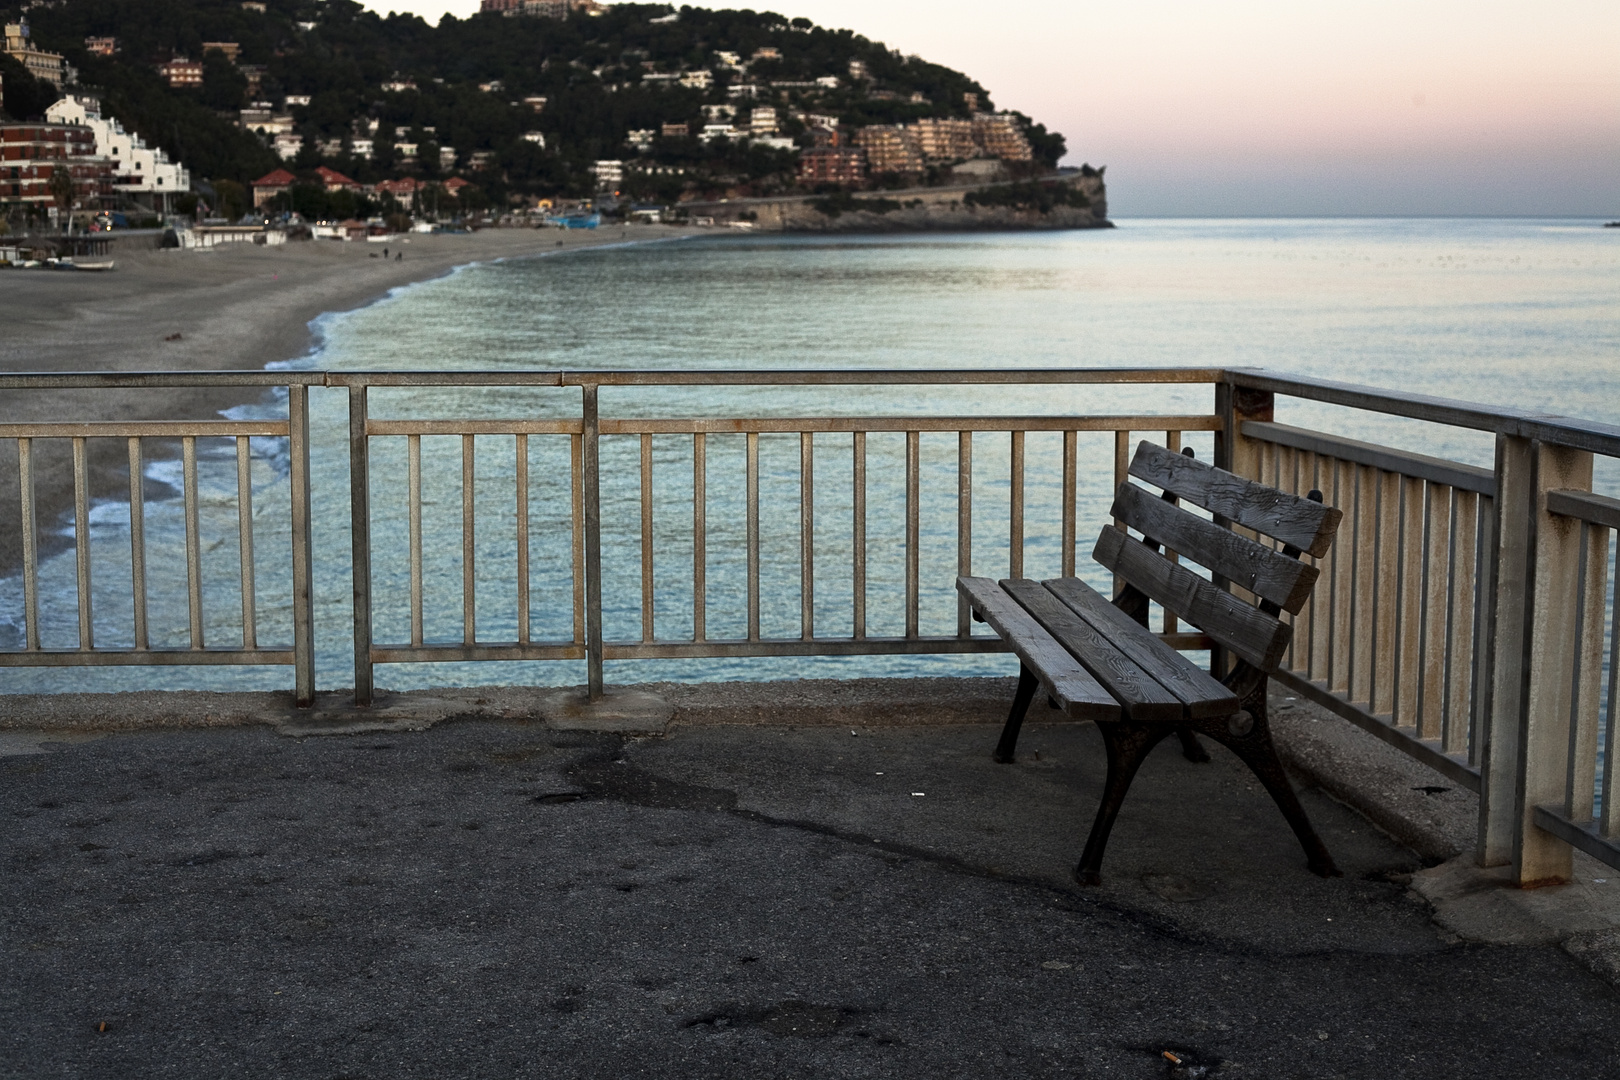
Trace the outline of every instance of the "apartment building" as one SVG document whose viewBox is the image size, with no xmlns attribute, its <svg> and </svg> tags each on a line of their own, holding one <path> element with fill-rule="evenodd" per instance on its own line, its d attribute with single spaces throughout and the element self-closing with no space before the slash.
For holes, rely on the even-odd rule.
<svg viewBox="0 0 1620 1080">
<path fill-rule="evenodd" d="M 1033 159 L 1033 152 L 1019 120 L 1011 114 L 1001 113 L 980 113 L 975 115 L 972 122 L 974 139 L 987 155 L 1007 161 L 1029 161 Z"/>
<path fill-rule="evenodd" d="M 171 161 L 163 150 L 148 146 L 137 133 L 126 131 L 118 120 L 103 116 L 100 103 L 96 98 L 82 95 L 67 95 L 46 109 L 46 119 L 54 124 L 71 125 L 86 129 L 92 134 L 95 156 L 109 160 L 113 170 L 113 191 L 159 213 L 168 212 L 173 195 L 189 190 L 191 182 L 188 170 L 178 162 Z"/>
<path fill-rule="evenodd" d="M 119 43 L 117 37 L 101 37 L 91 36 L 85 38 L 85 47 L 87 51 L 95 55 L 106 57 L 114 57 L 119 51 Z"/>
<path fill-rule="evenodd" d="M 112 163 L 96 154 L 95 135 L 85 126 L 48 123 L 0 123 L 0 206 L 17 206 L 44 209 L 56 206 L 56 198 L 51 189 L 52 178 L 58 169 L 66 169 L 72 181 L 74 210 L 98 210 L 112 207 L 114 170 Z"/>
<path fill-rule="evenodd" d="M 874 125 L 861 128 L 855 134 L 855 145 L 865 152 L 868 170 L 872 175 L 893 174 L 921 174 L 925 168 L 925 160 L 914 134 L 902 125 Z"/>
<path fill-rule="evenodd" d="M 848 147 L 823 146 L 802 150 L 799 164 L 798 179 L 800 183 L 810 185 L 822 184 L 857 185 L 863 184 L 867 177 L 867 154 L 859 147 Z"/>
<path fill-rule="evenodd" d="M 947 118 L 927 118 L 916 122 L 909 127 L 926 162 L 930 164 L 959 161 L 978 156 L 979 148 L 974 138 L 974 123 L 970 120 Z"/>
<path fill-rule="evenodd" d="M 174 88 L 201 87 L 203 79 L 203 66 L 201 62 L 182 57 L 176 57 L 158 67 L 158 73 Z"/>
</svg>

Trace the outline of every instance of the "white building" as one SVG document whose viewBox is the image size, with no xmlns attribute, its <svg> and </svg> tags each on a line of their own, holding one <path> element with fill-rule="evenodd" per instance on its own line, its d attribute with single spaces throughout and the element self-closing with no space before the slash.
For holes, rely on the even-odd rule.
<svg viewBox="0 0 1620 1080">
<path fill-rule="evenodd" d="M 538 145 L 542 150 L 547 146 L 546 137 L 543 132 L 537 131 L 530 131 L 525 133 L 520 137 L 524 140 Z"/>
<path fill-rule="evenodd" d="M 358 137 L 351 140 L 351 151 L 354 156 L 370 159 L 373 155 L 375 144 L 374 139 L 367 137 Z"/>
<path fill-rule="evenodd" d="M 304 138 L 301 134 L 286 132 L 275 135 L 273 142 L 273 151 L 284 160 L 289 160 L 297 157 L 303 148 Z"/>
<path fill-rule="evenodd" d="M 708 89 L 712 84 L 712 72 L 705 70 L 683 72 L 680 77 L 680 82 L 683 87 L 694 89 Z"/>
<path fill-rule="evenodd" d="M 774 134 L 778 129 L 778 117 L 777 110 L 773 107 L 757 107 L 751 110 L 750 119 L 750 130 L 757 135 L 767 135 Z"/>
<path fill-rule="evenodd" d="M 598 190 L 613 191 L 618 189 L 622 184 L 624 173 L 624 162 L 620 160 L 598 160 L 589 168 L 596 180 Z"/>
<path fill-rule="evenodd" d="M 111 159 L 117 166 L 114 184 L 115 191 L 160 212 L 167 212 L 172 195 L 189 191 L 191 182 L 188 170 L 182 165 L 170 161 L 163 150 L 148 147 L 139 136 L 124 130 L 119 121 L 102 117 L 98 100 L 68 95 L 47 108 L 46 118 L 49 122 L 87 126 L 94 131 L 98 156 Z"/>
</svg>

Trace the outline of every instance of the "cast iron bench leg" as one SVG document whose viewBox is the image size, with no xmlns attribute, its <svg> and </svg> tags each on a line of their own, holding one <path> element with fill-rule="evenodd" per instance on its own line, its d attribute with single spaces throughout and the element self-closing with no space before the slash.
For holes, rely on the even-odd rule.
<svg viewBox="0 0 1620 1080">
<path fill-rule="evenodd" d="M 1021 663 L 1019 683 L 1012 707 L 994 754 L 994 760 L 999 763 L 1013 763 L 1015 759 L 1015 750 L 1022 723 L 1038 686 L 1037 678 Z"/>
<path fill-rule="evenodd" d="M 1228 748 L 1245 763 L 1265 787 L 1292 828 L 1306 853 L 1308 869 L 1322 877 L 1342 876 L 1331 856 L 1306 815 L 1276 753 L 1269 729 L 1265 694 L 1267 681 L 1262 678 L 1257 689 L 1251 691 L 1243 700 L 1242 708 L 1253 717 L 1253 725 L 1244 730 L 1241 724 L 1235 723 L 1242 713 L 1226 719 L 1215 719 L 1200 722 L 1200 730 Z"/>
<path fill-rule="evenodd" d="M 1191 729 L 1183 727 L 1176 730 L 1181 743 L 1183 756 L 1187 761 L 1195 763 L 1207 763 L 1211 760 L 1208 752 L 1204 749 Z"/>
<path fill-rule="evenodd" d="M 1082 886 L 1100 885 L 1100 868 L 1111 829 L 1137 771 L 1150 752 L 1174 727 L 1169 724 L 1147 724 L 1127 721 L 1098 724 L 1107 752 L 1107 777 L 1102 798 L 1082 857 L 1074 873 L 1074 880 Z"/>
</svg>

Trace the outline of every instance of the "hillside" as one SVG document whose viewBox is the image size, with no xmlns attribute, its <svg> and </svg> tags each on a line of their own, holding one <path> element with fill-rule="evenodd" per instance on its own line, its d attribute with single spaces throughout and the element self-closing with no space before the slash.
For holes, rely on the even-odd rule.
<svg viewBox="0 0 1620 1080">
<path fill-rule="evenodd" d="M 498 202 L 509 196 L 585 195 L 604 185 L 594 163 L 621 160 L 626 167 L 615 183 L 626 198 L 668 200 L 800 191 L 800 150 L 839 141 L 836 132 L 936 120 L 966 122 L 995 112 L 991 93 L 968 75 L 896 52 L 847 30 L 829 30 L 769 13 L 623 4 L 560 19 L 487 13 L 430 26 L 417 16 L 379 16 L 348 0 L 59 0 L 36 3 L 0 5 L 9 22 L 26 13 L 36 47 L 64 54 L 84 86 L 100 90 L 106 112 L 189 166 L 197 178 L 243 184 L 279 166 L 304 172 L 324 163 L 366 184 L 408 174 L 431 180 L 462 174 Z M 1029 159 L 1010 164 L 1014 175 L 1048 171 L 1064 153 L 1063 137 L 1014 114 Z M 5 57 L 5 107 L 14 114 L 39 112 L 55 95 Z M 158 68 L 177 58 L 201 61 L 200 86 L 170 86 Z M 975 143 L 917 156 L 928 183 L 947 153 L 970 157 Z M 870 186 L 900 185 L 874 165 Z M 204 44 L 227 43 L 234 56 Z"/>
</svg>

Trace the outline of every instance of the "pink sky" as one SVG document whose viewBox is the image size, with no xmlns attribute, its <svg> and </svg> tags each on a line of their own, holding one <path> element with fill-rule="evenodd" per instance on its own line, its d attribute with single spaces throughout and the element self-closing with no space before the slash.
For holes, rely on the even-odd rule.
<svg viewBox="0 0 1620 1080">
<path fill-rule="evenodd" d="M 1290 0 L 1135 0 L 1127 5 L 1044 1 L 997 5 L 962 0 L 795 0 L 772 4 L 753 1 L 743 5 L 841 27 L 970 73 L 992 91 L 999 106 L 1019 109 L 1067 135 L 1072 161 L 1108 165 L 1114 215 L 1464 214 L 1620 216 L 1620 4 L 1612 0 L 1543 0 L 1535 5 L 1499 0 Z M 430 19 L 477 10 L 477 0 L 366 0 L 375 10 L 412 10 Z"/>
</svg>

